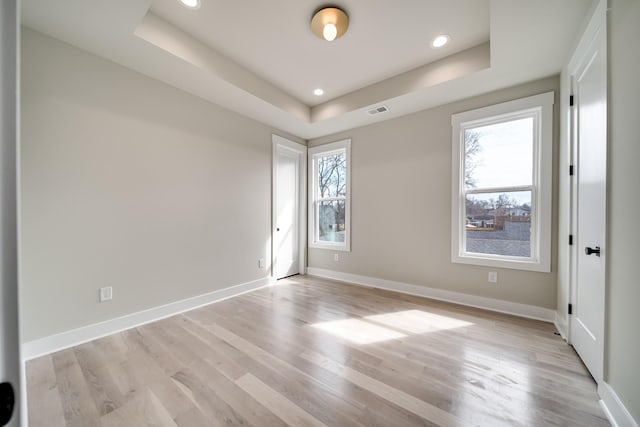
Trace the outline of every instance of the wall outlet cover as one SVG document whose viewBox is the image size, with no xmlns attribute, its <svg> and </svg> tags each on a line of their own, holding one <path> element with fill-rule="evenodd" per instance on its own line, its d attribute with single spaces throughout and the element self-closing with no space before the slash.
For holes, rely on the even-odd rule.
<svg viewBox="0 0 640 427">
<path fill-rule="evenodd" d="M 497 272 L 489 272 L 488 275 L 488 282 L 491 283 L 497 283 L 498 279 L 498 275 Z"/>
<path fill-rule="evenodd" d="M 107 301 L 112 300 L 113 296 L 113 288 L 111 287 L 104 287 L 99 289 L 99 298 L 100 302 L 104 302 Z"/>
</svg>

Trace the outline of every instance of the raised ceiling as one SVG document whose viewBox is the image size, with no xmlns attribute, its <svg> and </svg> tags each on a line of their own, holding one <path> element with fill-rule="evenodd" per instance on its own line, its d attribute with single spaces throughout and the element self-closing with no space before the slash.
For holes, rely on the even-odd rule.
<svg viewBox="0 0 640 427">
<path fill-rule="evenodd" d="M 344 0 L 338 3 L 350 16 L 350 28 L 345 36 L 333 42 L 322 41 L 312 33 L 309 26 L 311 16 L 323 3 L 318 1 L 278 0 L 262 1 L 203 0 L 198 10 L 187 9 L 176 0 L 23 0 L 22 7 L 24 25 L 165 82 L 202 98 L 303 138 L 313 138 L 559 73 L 592 0 L 401 0 Z M 451 35 L 451 43 L 439 50 L 431 48 L 430 41 L 442 32 Z M 371 108 L 383 104 L 391 111 L 373 116 L 365 112 Z M 315 88 L 323 88 L 325 94 L 319 98 L 312 93 Z"/>
<path fill-rule="evenodd" d="M 397 3 L 386 0 L 345 0 L 344 8 L 351 18 L 349 31 L 341 38 L 333 42 L 321 40 L 311 32 L 309 24 L 318 2 L 280 0 L 247 2 L 231 1 L 203 1 L 199 10 L 189 10 L 175 0 L 154 0 L 150 11 L 176 26 L 184 30 L 213 49 L 277 86 L 306 104 L 313 106 L 452 54 L 489 41 L 489 0 L 455 0 L 447 1 L 403 0 Z M 430 40 L 442 33 L 456 34 L 451 45 L 437 50 L 430 47 Z M 311 92 L 319 86 L 325 90 L 325 96 L 317 97 Z M 456 14 L 456 19 L 450 19 L 452 11 L 463 10 L 465 14 Z"/>
</svg>

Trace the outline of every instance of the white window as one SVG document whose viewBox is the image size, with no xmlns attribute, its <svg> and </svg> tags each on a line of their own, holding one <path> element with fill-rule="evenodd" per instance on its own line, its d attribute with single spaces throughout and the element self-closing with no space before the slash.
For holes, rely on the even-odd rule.
<svg viewBox="0 0 640 427">
<path fill-rule="evenodd" d="M 309 170 L 310 176 L 309 183 L 310 187 L 309 196 L 310 205 L 309 212 L 309 247 L 350 251 L 350 150 L 351 140 L 347 139 L 309 149 Z"/>
<path fill-rule="evenodd" d="M 452 262 L 546 272 L 550 272 L 552 171 L 552 116 L 554 93 L 550 92 L 488 107 L 452 115 L 453 196 L 452 201 Z"/>
</svg>

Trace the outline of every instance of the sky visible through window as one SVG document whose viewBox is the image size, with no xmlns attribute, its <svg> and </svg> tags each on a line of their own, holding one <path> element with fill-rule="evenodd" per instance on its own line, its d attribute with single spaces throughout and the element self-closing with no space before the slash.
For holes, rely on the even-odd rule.
<svg viewBox="0 0 640 427">
<path fill-rule="evenodd" d="M 532 184 L 533 146 L 533 118 L 529 117 L 516 120 L 468 129 L 466 132 L 474 132 L 478 134 L 478 142 L 479 148 L 473 158 L 473 169 L 471 173 L 474 183 L 474 188 L 484 188 L 509 187 Z M 511 193 L 510 196 L 514 198 L 520 203 L 530 203 L 529 197 L 518 193 Z M 495 197 L 495 194 L 477 194 L 473 197 L 480 199 Z"/>
</svg>

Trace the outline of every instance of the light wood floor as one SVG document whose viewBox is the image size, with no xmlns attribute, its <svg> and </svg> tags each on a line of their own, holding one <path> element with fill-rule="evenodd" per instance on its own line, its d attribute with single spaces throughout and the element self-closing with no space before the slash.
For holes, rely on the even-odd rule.
<svg viewBox="0 0 640 427">
<path fill-rule="evenodd" d="M 551 324 L 389 292 L 359 287 L 299 275 L 273 286 L 27 362 L 29 417 L 31 426 L 209 426 L 230 425 L 253 426 L 537 426 L 609 426 L 598 404 L 595 385 L 571 347 L 562 341 Z"/>
</svg>

